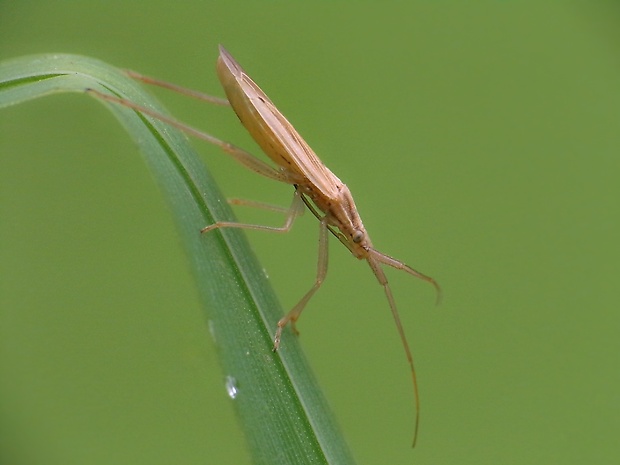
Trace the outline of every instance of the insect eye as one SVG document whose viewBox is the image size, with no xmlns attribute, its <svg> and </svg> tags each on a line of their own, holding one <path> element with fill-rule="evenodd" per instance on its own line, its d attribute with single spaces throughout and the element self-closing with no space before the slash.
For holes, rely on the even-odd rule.
<svg viewBox="0 0 620 465">
<path fill-rule="evenodd" d="M 358 243 L 361 242 L 364 237 L 364 233 L 362 231 L 358 230 L 356 230 L 352 235 L 352 240 L 354 243 Z"/>
</svg>

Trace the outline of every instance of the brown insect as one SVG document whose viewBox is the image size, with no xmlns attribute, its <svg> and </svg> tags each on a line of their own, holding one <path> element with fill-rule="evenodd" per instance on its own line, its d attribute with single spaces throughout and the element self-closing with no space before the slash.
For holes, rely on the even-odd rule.
<svg viewBox="0 0 620 465">
<path fill-rule="evenodd" d="M 328 262 L 328 232 L 332 233 L 357 259 L 366 260 L 380 284 L 384 289 L 410 368 L 413 383 L 416 412 L 413 445 L 416 443 L 419 423 L 419 394 L 412 354 L 403 329 L 394 298 L 381 265 L 385 265 L 401 270 L 430 283 L 436 288 L 438 302 L 441 294 L 438 283 L 434 279 L 415 270 L 404 263 L 375 249 L 363 224 L 350 191 L 346 185 L 326 167 L 286 118 L 280 112 L 266 95 L 221 45 L 217 63 L 217 72 L 229 102 L 243 125 L 265 153 L 278 167 L 273 167 L 241 149 L 196 129 L 128 101 L 90 90 L 101 98 L 121 104 L 166 122 L 188 133 L 219 146 L 244 166 L 266 177 L 294 186 L 296 190 L 283 227 L 278 227 L 230 222 L 217 222 L 202 229 L 201 234 L 222 228 L 237 228 L 278 232 L 288 232 L 297 216 L 301 214 L 305 205 L 319 221 L 319 247 L 317 275 L 313 286 L 292 309 L 278 321 L 274 339 L 274 352 L 279 348 L 283 329 L 289 323 L 296 334 L 295 325 L 307 303 L 322 284 L 326 275 Z M 170 89 L 217 104 L 227 104 L 222 100 L 129 71 L 129 75 L 144 82 Z M 247 202 L 252 205 L 263 205 Z"/>
</svg>

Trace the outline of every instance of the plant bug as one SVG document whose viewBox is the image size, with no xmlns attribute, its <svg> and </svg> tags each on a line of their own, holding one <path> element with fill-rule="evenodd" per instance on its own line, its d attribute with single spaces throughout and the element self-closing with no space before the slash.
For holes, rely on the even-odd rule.
<svg viewBox="0 0 620 465">
<path fill-rule="evenodd" d="M 326 275 L 328 262 L 328 233 L 332 234 L 347 247 L 354 257 L 367 262 L 385 293 L 407 358 L 412 378 L 416 411 L 413 443 L 415 447 L 418 431 L 420 406 L 417 380 L 413 359 L 389 284 L 382 267 L 386 265 L 406 272 L 433 285 L 436 289 L 438 302 L 441 295 L 440 287 L 434 279 L 415 270 L 404 263 L 375 249 L 363 224 L 350 191 L 346 185 L 326 167 L 304 140 L 266 95 L 224 48 L 220 45 L 217 63 L 217 74 L 230 104 L 243 125 L 263 151 L 277 166 L 273 167 L 239 148 L 196 129 L 128 101 L 92 90 L 88 90 L 99 97 L 125 106 L 168 123 L 188 133 L 218 146 L 246 167 L 264 176 L 294 186 L 293 200 L 283 226 L 278 227 L 230 222 L 217 222 L 202 229 L 201 234 L 223 228 L 236 228 L 277 232 L 288 232 L 305 205 L 319 221 L 319 245 L 317 275 L 313 286 L 292 309 L 278 321 L 274 339 L 274 352 L 279 348 L 283 329 L 289 323 L 296 334 L 295 325 L 307 303 L 322 284 Z M 127 72 L 131 76 L 144 82 L 173 90 L 216 104 L 226 104 L 226 101 L 132 72 Z"/>
</svg>

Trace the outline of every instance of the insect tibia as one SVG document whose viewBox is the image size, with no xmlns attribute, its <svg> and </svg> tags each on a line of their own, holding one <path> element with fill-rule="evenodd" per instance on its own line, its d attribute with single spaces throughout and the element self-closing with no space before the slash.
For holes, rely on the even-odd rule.
<svg viewBox="0 0 620 465">
<path fill-rule="evenodd" d="M 225 106 L 231 106 L 227 99 L 222 98 L 209 95 L 202 92 L 180 86 L 163 80 L 143 75 L 142 74 L 128 69 L 123 70 L 125 74 L 133 79 L 140 81 L 146 84 L 174 91 L 180 94 L 216 105 Z"/>
</svg>

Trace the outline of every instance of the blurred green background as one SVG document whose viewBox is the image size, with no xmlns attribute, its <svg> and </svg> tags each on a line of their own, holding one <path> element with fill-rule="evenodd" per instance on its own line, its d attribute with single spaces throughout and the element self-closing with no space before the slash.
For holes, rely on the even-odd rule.
<svg viewBox="0 0 620 465">
<path fill-rule="evenodd" d="M 406 363 L 381 289 L 366 266 L 332 240 L 329 278 L 300 321 L 302 343 L 359 463 L 480 464 L 618 463 L 620 459 L 620 320 L 617 309 L 620 122 L 620 7 L 617 2 L 413 2 L 375 6 L 349 3 L 217 2 L 24 1 L 0 3 L 0 60 L 31 53 L 62 52 L 82 54 L 222 96 L 214 70 L 218 42 L 224 44 L 283 111 L 332 170 L 349 185 L 376 247 L 435 277 L 444 286 L 444 303 L 435 309 L 433 289 L 403 273 L 388 271 L 417 363 L 422 402 L 421 430 L 417 449 L 410 450 L 413 411 Z M 129 138 L 103 106 L 84 95 L 57 95 L 0 111 L 0 461 L 15 464 L 249 463 L 189 271 L 166 205 Z M 288 236 L 248 234 L 286 308 L 294 304 L 311 283 L 315 274 L 317 223 L 307 214 Z M 195 142 L 227 195 L 288 205 L 292 190 L 247 172 L 208 145 Z M 156 92 L 177 117 L 245 147 L 256 150 L 231 111 Z M 279 223 L 278 216 L 244 210 L 237 212 L 246 221 Z"/>
</svg>

